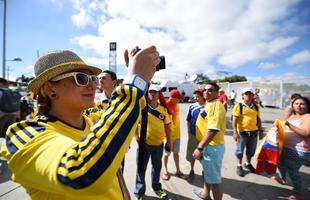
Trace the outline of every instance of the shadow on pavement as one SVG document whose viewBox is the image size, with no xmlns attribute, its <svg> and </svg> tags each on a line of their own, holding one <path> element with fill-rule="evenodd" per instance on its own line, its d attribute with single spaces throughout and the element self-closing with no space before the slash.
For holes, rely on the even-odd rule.
<svg viewBox="0 0 310 200">
<path fill-rule="evenodd" d="M 173 193 L 168 191 L 168 197 L 164 199 L 169 200 L 191 200 L 193 199 L 177 194 Z M 150 196 L 145 195 L 143 198 L 143 199 L 148 200 L 157 200 L 160 198 L 156 197 Z"/>
<path fill-rule="evenodd" d="M 268 200 L 281 199 L 285 199 L 285 198 L 282 194 L 286 192 L 289 192 L 290 190 L 278 187 L 271 185 L 258 184 L 253 182 L 243 181 L 233 179 L 223 178 L 224 190 L 224 194 L 226 194 L 236 199 L 246 199 L 257 200 L 261 199 Z"/>
<path fill-rule="evenodd" d="M 288 199 L 283 194 L 291 192 L 291 190 L 283 188 L 272 185 L 264 184 L 259 184 L 254 182 L 250 182 L 247 180 L 242 181 L 234 179 L 224 178 L 223 176 L 222 181 L 223 179 L 224 194 L 228 195 L 235 199 L 244 199 L 259 200 L 263 199 L 265 200 Z M 309 174 L 301 172 L 303 179 L 303 183 L 304 189 L 302 193 L 304 197 L 310 196 L 310 178 Z M 202 176 L 196 174 L 194 182 L 189 184 L 197 187 L 202 188 L 203 184 Z M 269 177 L 265 173 L 260 176 Z"/>
</svg>

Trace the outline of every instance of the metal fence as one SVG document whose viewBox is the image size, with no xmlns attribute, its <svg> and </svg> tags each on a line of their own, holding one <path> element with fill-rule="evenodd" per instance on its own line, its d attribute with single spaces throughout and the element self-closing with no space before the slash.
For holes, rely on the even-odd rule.
<svg viewBox="0 0 310 200">
<path fill-rule="evenodd" d="M 236 101 L 241 103 L 242 99 L 242 89 L 246 87 L 250 87 L 254 89 L 259 87 L 260 91 L 259 95 L 263 104 L 263 105 L 281 108 L 285 107 L 290 103 L 289 96 L 294 93 L 298 93 L 305 96 L 310 97 L 310 77 L 296 80 L 267 79 L 263 79 L 259 81 L 253 81 L 241 82 L 229 83 L 227 82 L 223 83 L 219 83 L 219 86 L 224 89 L 227 96 L 229 96 L 229 94 L 233 89 L 237 93 L 237 97 Z"/>
</svg>

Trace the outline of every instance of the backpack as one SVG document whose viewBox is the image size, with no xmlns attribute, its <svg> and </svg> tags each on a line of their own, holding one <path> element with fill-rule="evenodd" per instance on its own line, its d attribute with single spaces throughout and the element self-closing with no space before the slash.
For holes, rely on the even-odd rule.
<svg viewBox="0 0 310 200">
<path fill-rule="evenodd" d="M 239 102 L 240 114 L 242 114 L 243 110 L 243 105 L 244 104 L 240 103 Z M 258 107 L 256 103 L 252 103 L 254 104 L 254 108 L 257 112 L 258 111 Z"/>
<path fill-rule="evenodd" d="M 20 111 L 20 102 L 21 96 L 19 92 L 4 88 L 0 88 L 0 90 L 2 93 L 2 95 L 0 101 L 0 110 L 3 112 L 10 113 L 17 112 L 19 109 Z"/>
</svg>

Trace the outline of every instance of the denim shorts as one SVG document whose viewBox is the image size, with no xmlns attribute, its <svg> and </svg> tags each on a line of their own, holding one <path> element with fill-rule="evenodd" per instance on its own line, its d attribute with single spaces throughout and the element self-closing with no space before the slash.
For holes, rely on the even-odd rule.
<svg viewBox="0 0 310 200">
<path fill-rule="evenodd" d="M 222 182 L 221 175 L 222 160 L 223 160 L 225 150 L 225 146 L 223 145 L 218 145 L 214 146 L 208 145 L 203 149 L 203 154 L 201 162 L 203 168 L 204 176 L 204 181 L 209 184 L 219 184 Z"/>
<path fill-rule="evenodd" d="M 253 131 L 253 133 L 249 134 L 249 135 L 243 132 L 237 134 L 241 135 L 240 136 L 240 140 L 237 142 L 237 146 L 236 149 L 235 154 L 238 159 L 242 159 L 245 147 L 246 149 L 246 156 L 251 157 L 253 157 L 255 153 L 257 144 L 257 131 Z"/>
</svg>

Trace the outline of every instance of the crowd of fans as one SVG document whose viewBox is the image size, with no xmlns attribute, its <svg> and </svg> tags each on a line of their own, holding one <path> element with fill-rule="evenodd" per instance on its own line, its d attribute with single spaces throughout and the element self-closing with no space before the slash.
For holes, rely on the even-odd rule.
<svg viewBox="0 0 310 200">
<path fill-rule="evenodd" d="M 169 192 L 163 189 L 160 180 L 169 181 L 171 172 L 168 168 L 168 161 L 171 153 L 175 164 L 175 175 L 192 183 L 197 173 L 194 169 L 195 160 L 199 161 L 203 170 L 203 188 L 192 192 L 200 199 L 222 199 L 223 191 L 221 171 L 225 148 L 224 135 L 226 131 L 226 111 L 232 109 L 232 120 L 233 138 L 236 142 L 235 154 L 236 158 L 236 175 L 245 176 L 244 169 L 255 174 L 257 169 L 251 164 L 259 140 L 263 139 L 267 133 L 263 131 L 260 109 L 264 108 L 259 96 L 259 89 L 242 88 L 242 102 L 236 102 L 237 94 L 232 90 L 227 98 L 224 90 L 214 83 L 209 83 L 193 93 L 195 103 L 189 105 L 186 119 L 188 136 L 186 158 L 190 165 L 190 171 L 187 177 L 181 170 L 179 153 L 180 149 L 181 127 L 179 102 L 185 97 L 176 89 L 169 92 L 170 99 L 164 99 L 159 86 L 150 83 L 160 60 L 155 46 L 151 46 L 135 54 L 126 52 L 128 59 L 128 75 L 122 84 L 118 86 L 116 74 L 108 70 L 102 72 L 99 68 L 87 65 L 79 56 L 70 51 L 57 51 L 49 53 L 39 58 L 35 65 L 35 79 L 29 83 L 29 95 L 19 98 L 19 109 L 9 112 L 1 107 L 0 114 L 0 133 L 5 139 L 1 147 L 1 155 L 8 161 L 14 180 L 24 187 L 32 199 L 77 199 L 77 196 L 82 196 L 86 199 L 131 199 L 123 177 L 126 152 L 134 136 L 139 148 L 143 148 L 142 170 L 137 170 L 134 195 L 137 200 L 143 199 L 146 189 L 145 174 L 149 159 L 151 159 L 152 189 L 159 198 L 168 198 Z M 291 95 L 291 105 L 286 108 L 283 123 L 284 129 L 283 148 L 279 154 L 278 173 L 270 178 L 282 184 L 288 184 L 286 176 L 288 174 L 293 184 L 293 191 L 290 196 L 296 199 L 302 199 L 302 179 L 299 170 L 302 165 L 310 162 L 310 111 L 309 99 L 299 94 Z M 7 96 L 8 81 L 0 78 L 0 99 Z M 147 116 L 141 114 L 144 108 L 147 112 Z M 145 119 L 147 129 L 142 127 Z M 34 98 L 39 106 L 35 107 Z M 243 164 L 244 153 L 246 158 Z M 137 157 L 142 156 L 137 152 Z"/>
</svg>

